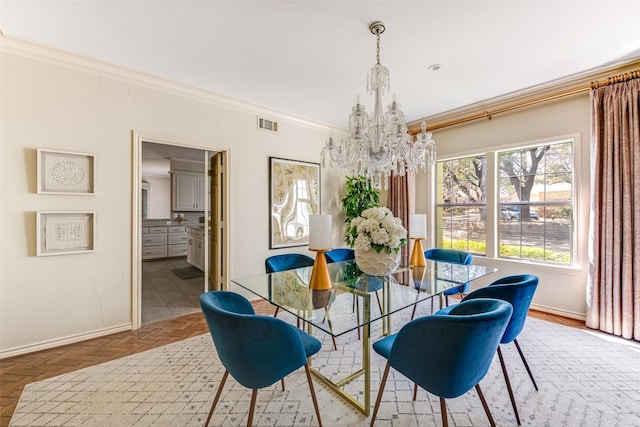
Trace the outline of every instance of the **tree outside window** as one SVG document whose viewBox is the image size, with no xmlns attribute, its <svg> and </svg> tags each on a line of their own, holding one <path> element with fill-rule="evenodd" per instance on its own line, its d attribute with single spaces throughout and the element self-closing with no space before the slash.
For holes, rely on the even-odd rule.
<svg viewBox="0 0 640 427">
<path fill-rule="evenodd" d="M 437 218 L 437 227 L 436 231 L 438 247 L 455 249 L 467 251 L 479 255 L 486 255 L 486 157 L 482 155 L 437 162 L 438 175 L 436 212 Z"/>
<path fill-rule="evenodd" d="M 573 263 L 573 202 L 574 198 L 573 181 L 573 140 L 562 140 L 522 148 L 490 152 L 481 155 L 438 161 L 437 166 L 436 201 L 436 247 L 464 250 L 473 254 L 550 264 L 567 265 Z M 486 254 L 487 240 L 494 237 L 486 233 L 487 209 L 495 209 L 497 240 L 492 246 L 497 248 L 496 254 Z M 486 176 L 496 173 L 497 178 L 495 196 L 487 200 Z M 496 170 L 487 170 L 486 155 L 496 156 Z"/>
<path fill-rule="evenodd" d="M 500 257 L 530 260 L 538 262 L 570 264 L 572 260 L 573 162 L 572 141 L 563 141 L 557 143 L 540 145 L 512 151 L 503 151 L 498 153 L 498 162 L 500 170 L 499 190 L 500 224 L 498 228 Z"/>
</svg>

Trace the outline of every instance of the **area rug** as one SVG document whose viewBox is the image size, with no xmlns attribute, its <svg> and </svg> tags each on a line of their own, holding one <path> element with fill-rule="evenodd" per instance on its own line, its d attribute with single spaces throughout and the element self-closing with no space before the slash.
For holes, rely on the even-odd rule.
<svg viewBox="0 0 640 427">
<path fill-rule="evenodd" d="M 202 426 L 224 371 L 217 356 L 210 335 L 202 335 L 145 352 L 31 384 L 25 387 L 9 426 Z M 634 342 L 607 339 L 606 335 L 571 328 L 535 319 L 529 319 L 519 339 L 540 389 L 535 390 L 512 343 L 503 347 L 523 426 L 640 426 L 640 346 Z M 287 376 L 285 392 L 278 383 L 259 391 L 254 422 L 255 426 L 318 426 L 303 369 Z M 441 426 L 439 400 L 420 389 L 417 401 L 412 401 L 412 382 L 391 370 L 375 426 Z M 347 373 L 360 362 L 361 344 L 354 333 L 338 337 L 338 351 L 333 350 L 330 336 L 317 330 L 315 335 L 323 341 L 323 349 L 313 360 L 313 365 L 326 373 Z M 210 426 L 246 426 L 250 392 L 229 377 Z M 324 426 L 369 426 L 370 419 L 351 407 L 329 389 L 314 380 Z M 516 426 L 497 357 L 489 372 L 480 383 L 498 426 Z M 448 402 L 449 422 L 452 426 L 485 426 L 489 423 L 474 390 Z M 372 406 L 375 401 L 385 361 L 372 351 Z M 438 369 L 429 365 L 429 354 L 411 356 L 428 369 Z M 401 312 L 394 320 L 396 326 L 407 320 Z M 381 335 L 374 323 L 372 334 L 374 341 Z M 361 379 L 351 386 L 353 392 L 363 385 Z"/>
<path fill-rule="evenodd" d="M 196 278 L 204 277 L 204 272 L 196 267 L 190 266 L 188 267 L 174 269 L 170 270 L 180 278 L 180 279 L 185 280 L 189 279 Z"/>
</svg>

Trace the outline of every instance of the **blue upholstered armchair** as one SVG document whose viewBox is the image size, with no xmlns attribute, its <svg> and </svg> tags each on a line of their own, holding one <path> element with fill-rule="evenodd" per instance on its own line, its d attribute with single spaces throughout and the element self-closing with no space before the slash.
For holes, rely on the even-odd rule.
<svg viewBox="0 0 640 427">
<path fill-rule="evenodd" d="M 265 267 L 266 273 L 270 273 L 294 269 L 304 267 L 313 266 L 314 262 L 314 259 L 306 255 L 300 254 L 284 254 L 268 257 L 265 261 Z"/>
<path fill-rule="evenodd" d="M 501 340 L 502 344 L 514 343 L 536 390 L 538 390 L 538 387 L 518 342 L 517 338 L 524 326 L 530 306 L 533 297 L 538 284 L 538 277 L 528 274 L 522 274 L 503 277 L 495 281 L 486 287 L 475 290 L 463 298 L 463 302 L 481 298 L 493 298 L 503 300 L 509 302 L 513 307 L 513 314 Z M 512 389 L 501 349 L 498 347 L 497 351 L 516 419 L 518 424 L 520 424 L 520 419 Z M 440 312 L 447 312 L 448 308 Z"/>
<path fill-rule="evenodd" d="M 314 265 L 314 259 L 306 255 L 300 254 L 284 254 L 268 257 L 265 261 L 265 267 L 266 273 L 271 273 L 285 271 L 305 267 L 309 267 Z M 334 335 L 332 339 L 334 350 L 337 350 L 337 345 Z M 279 310 L 277 306 L 273 317 L 277 317 Z M 298 318 L 298 327 L 300 327 L 300 323 Z M 325 312 L 329 309 L 325 306 Z M 329 325 L 331 327 L 330 322 Z"/>
<path fill-rule="evenodd" d="M 433 248 L 424 252 L 425 259 L 430 260 L 467 265 L 472 264 L 472 255 L 467 252 L 453 249 Z M 465 284 L 454 288 L 449 289 L 444 292 L 447 307 L 449 303 L 448 298 L 449 295 L 453 295 L 458 293 L 462 296 L 464 293 L 468 292 L 470 288 L 470 283 Z M 434 313 L 434 298 L 431 298 L 431 312 Z M 415 316 L 417 305 L 414 306 L 411 318 L 413 320 Z"/>
<path fill-rule="evenodd" d="M 251 427 L 255 408 L 257 390 L 271 385 L 298 369 L 304 366 L 318 422 L 321 426 L 321 418 L 308 364 L 307 358 L 318 352 L 321 347 L 320 341 L 305 332 L 275 317 L 255 315 L 252 305 L 247 299 L 236 293 L 224 291 L 213 291 L 201 295 L 200 304 L 220 360 L 226 369 L 219 386 L 205 424 L 206 427 L 209 423 L 229 373 L 239 383 L 245 387 L 252 389 L 252 394 L 247 424 Z"/>
<path fill-rule="evenodd" d="M 346 261 L 355 259 L 355 254 L 353 249 L 347 248 L 337 248 L 330 251 L 325 252 L 327 263 Z"/>
<path fill-rule="evenodd" d="M 477 299 L 452 306 L 448 313 L 421 317 L 406 324 L 398 333 L 382 339 L 373 344 L 373 349 L 387 360 L 370 425 L 374 425 L 389 371 L 391 367 L 429 392 L 440 397 L 440 402 L 443 425 L 447 426 L 446 398 L 455 398 L 475 387 L 491 425 L 496 425 L 478 383 L 484 378 L 490 366 L 513 311 L 511 305 L 504 301 L 493 299 Z M 430 366 L 438 367 L 435 369 L 425 369 L 424 363 L 416 361 L 416 354 L 428 355 Z"/>
</svg>

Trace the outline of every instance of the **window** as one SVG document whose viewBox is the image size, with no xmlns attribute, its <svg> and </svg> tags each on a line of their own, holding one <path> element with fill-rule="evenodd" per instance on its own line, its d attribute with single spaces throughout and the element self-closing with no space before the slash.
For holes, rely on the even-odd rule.
<svg viewBox="0 0 640 427">
<path fill-rule="evenodd" d="M 551 141 L 531 146 L 489 151 L 485 154 L 437 161 L 436 202 L 436 247 L 464 250 L 476 255 L 557 265 L 571 265 L 574 261 L 574 226 L 573 222 L 574 202 L 574 152 L 573 139 Z M 491 223 L 487 234 L 487 209 L 494 213 L 495 222 Z M 495 181 L 490 179 L 491 191 L 487 191 L 487 176 L 496 177 Z"/>
<path fill-rule="evenodd" d="M 569 140 L 556 143 L 533 146 L 517 150 L 498 152 L 500 209 L 498 233 L 499 245 L 499 257 L 520 259 L 546 263 L 570 264 L 572 260 L 573 163 L 572 144 Z"/>
<path fill-rule="evenodd" d="M 479 255 L 486 255 L 486 157 L 481 155 L 437 162 L 437 201 L 436 206 L 438 247 L 457 249 L 466 251 Z"/>
</svg>

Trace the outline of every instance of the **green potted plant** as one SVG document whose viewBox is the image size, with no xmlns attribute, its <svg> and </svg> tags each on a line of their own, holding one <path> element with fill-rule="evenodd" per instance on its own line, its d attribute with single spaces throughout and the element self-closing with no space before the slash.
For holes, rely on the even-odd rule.
<svg viewBox="0 0 640 427">
<path fill-rule="evenodd" d="M 355 231 L 351 226 L 351 221 L 359 216 L 366 209 L 379 206 L 379 193 L 371 187 L 371 183 L 367 180 L 365 176 L 346 177 L 346 192 L 345 196 L 342 200 L 342 209 L 345 216 L 346 231 L 345 238 L 345 242 L 349 247 L 353 248 L 355 243 Z M 354 261 L 350 261 L 345 266 L 343 277 L 344 280 L 351 285 L 355 285 L 355 283 L 362 273 Z"/>
<path fill-rule="evenodd" d="M 353 248 L 355 243 L 355 231 L 351 225 L 351 221 L 355 218 L 359 217 L 364 210 L 378 206 L 379 202 L 379 194 L 371 185 L 368 179 L 363 175 L 352 177 L 347 177 L 346 182 L 346 192 L 345 196 L 342 200 L 342 209 L 345 216 L 345 221 L 347 229 L 345 237 L 345 242 L 349 247 Z"/>
</svg>

